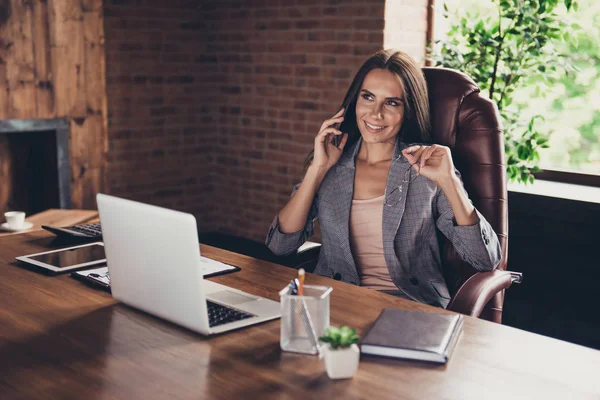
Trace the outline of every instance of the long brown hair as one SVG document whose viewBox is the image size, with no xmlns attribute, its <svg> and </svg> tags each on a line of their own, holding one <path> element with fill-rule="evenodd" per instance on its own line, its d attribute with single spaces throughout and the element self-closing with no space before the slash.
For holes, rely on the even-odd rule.
<svg viewBox="0 0 600 400">
<path fill-rule="evenodd" d="M 345 109 L 345 119 L 339 128 L 343 133 L 348 133 L 348 140 L 344 149 L 346 152 L 360 137 L 360 132 L 356 120 L 356 104 L 358 95 L 365 77 L 369 72 L 375 69 L 383 69 L 394 73 L 398 78 L 403 90 L 405 108 L 400 133 L 400 140 L 406 143 L 430 143 L 430 120 L 428 95 L 426 81 L 420 68 L 411 57 L 401 51 L 393 49 L 379 51 L 365 61 L 355 76 L 340 107 Z M 314 149 L 306 159 L 304 173 L 310 165 L 314 157 Z"/>
</svg>

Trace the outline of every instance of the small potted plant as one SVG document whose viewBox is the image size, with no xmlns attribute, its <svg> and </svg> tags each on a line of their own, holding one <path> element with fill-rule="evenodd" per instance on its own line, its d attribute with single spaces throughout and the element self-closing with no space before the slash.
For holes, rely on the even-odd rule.
<svg viewBox="0 0 600 400">
<path fill-rule="evenodd" d="M 325 333 L 319 340 L 323 343 L 321 355 L 325 358 L 326 371 L 330 379 L 338 379 L 351 378 L 356 372 L 358 367 L 360 352 L 357 344 L 359 337 L 354 329 L 345 326 L 339 327 L 331 326 L 326 329 Z"/>
</svg>

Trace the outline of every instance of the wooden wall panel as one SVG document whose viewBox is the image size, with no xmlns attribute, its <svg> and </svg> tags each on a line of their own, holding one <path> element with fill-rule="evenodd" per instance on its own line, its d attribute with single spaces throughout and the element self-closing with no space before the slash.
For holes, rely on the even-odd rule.
<svg viewBox="0 0 600 400">
<path fill-rule="evenodd" d="M 8 49 L 11 43 L 10 22 L 11 11 L 12 9 L 10 2 L 2 1 L 0 4 L 0 118 L 3 119 L 7 118 L 8 114 L 8 106 L 9 102 L 6 64 L 8 57 Z M 3 203 L 1 201 L 3 197 L 0 192 L 0 208 Z M 2 163 L 2 159 L 0 159 L 0 164 Z"/>
<path fill-rule="evenodd" d="M 83 120 L 71 120 L 70 129 L 72 141 L 70 146 L 72 151 L 71 164 L 72 179 L 71 181 L 72 203 L 73 208 L 84 208 L 84 204 L 89 206 L 95 208 L 95 194 L 103 190 L 104 186 L 103 176 L 100 172 L 104 171 L 105 155 L 105 144 L 102 133 L 104 129 L 103 120 L 103 116 L 89 116 Z"/>
<path fill-rule="evenodd" d="M 86 116 L 85 87 L 84 74 L 83 37 L 84 33 L 83 18 L 80 2 L 55 0 L 48 4 L 52 7 L 51 11 L 54 15 L 54 27 L 55 43 L 51 45 L 53 56 L 52 69 L 55 88 L 56 112 L 60 115 L 68 115 L 75 118 L 82 118 Z"/>
<path fill-rule="evenodd" d="M 34 71 L 32 31 L 33 10 L 30 3 L 19 0 L 10 0 L 12 12 L 10 20 L 10 33 L 12 40 L 8 47 L 8 52 L 6 60 L 7 64 L 6 68 L 8 85 L 9 115 L 13 118 L 30 118 L 36 114 L 36 94 L 34 76 Z"/>
<path fill-rule="evenodd" d="M 87 113 L 94 115 L 101 115 L 106 108 L 105 71 L 105 52 L 103 30 L 102 31 L 103 21 L 102 14 L 96 11 L 83 13 L 84 38 L 84 61 L 86 66 L 85 71 L 85 81 L 87 94 L 86 98 L 87 102 Z"/>
<path fill-rule="evenodd" d="M 99 12 L 101 13 L 103 9 L 103 3 L 102 1 L 94 0 L 81 0 L 81 8 L 83 12 Z"/>
<path fill-rule="evenodd" d="M 35 71 L 36 99 L 36 118 L 51 118 L 55 116 L 54 99 L 52 76 L 51 53 L 49 34 L 48 6 L 46 0 L 33 0 L 33 24 L 32 28 L 33 48 L 33 52 Z"/>
<path fill-rule="evenodd" d="M 8 139 L 5 135 L 0 135 L 0 215 L 3 215 L 7 210 L 8 204 L 10 197 L 10 193 L 7 189 L 13 187 L 12 176 L 12 166 L 13 164 Z"/>
<path fill-rule="evenodd" d="M 106 179 L 104 175 L 107 146 L 107 116 L 103 11 L 102 0 L 0 0 L 0 119 L 17 119 L 68 118 L 70 122 L 70 154 L 72 177 L 72 207 L 95 207 L 95 193 L 104 190 Z M 0 170 L 4 171 L 9 165 L 8 147 L 0 140 Z M 5 196 L 11 186 L 0 174 L 0 210 L 6 206 Z"/>
</svg>

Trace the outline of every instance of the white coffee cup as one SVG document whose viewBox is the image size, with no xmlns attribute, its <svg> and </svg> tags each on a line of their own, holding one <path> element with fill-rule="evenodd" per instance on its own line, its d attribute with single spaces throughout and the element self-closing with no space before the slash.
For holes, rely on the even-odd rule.
<svg viewBox="0 0 600 400">
<path fill-rule="evenodd" d="M 23 229 L 25 220 L 25 217 L 26 213 L 21 211 L 9 211 L 11 212 L 6 212 L 4 215 L 6 219 L 8 225 L 10 229 L 16 230 Z"/>
</svg>

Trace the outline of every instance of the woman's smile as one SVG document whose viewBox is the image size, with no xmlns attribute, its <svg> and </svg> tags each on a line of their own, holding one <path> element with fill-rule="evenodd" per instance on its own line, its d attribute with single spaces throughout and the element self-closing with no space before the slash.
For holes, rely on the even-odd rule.
<svg viewBox="0 0 600 400">
<path fill-rule="evenodd" d="M 378 125 L 374 124 L 370 124 L 369 122 L 365 121 L 364 120 L 366 128 L 369 133 L 376 134 L 380 133 L 381 131 L 387 127 L 387 126 Z"/>
</svg>

